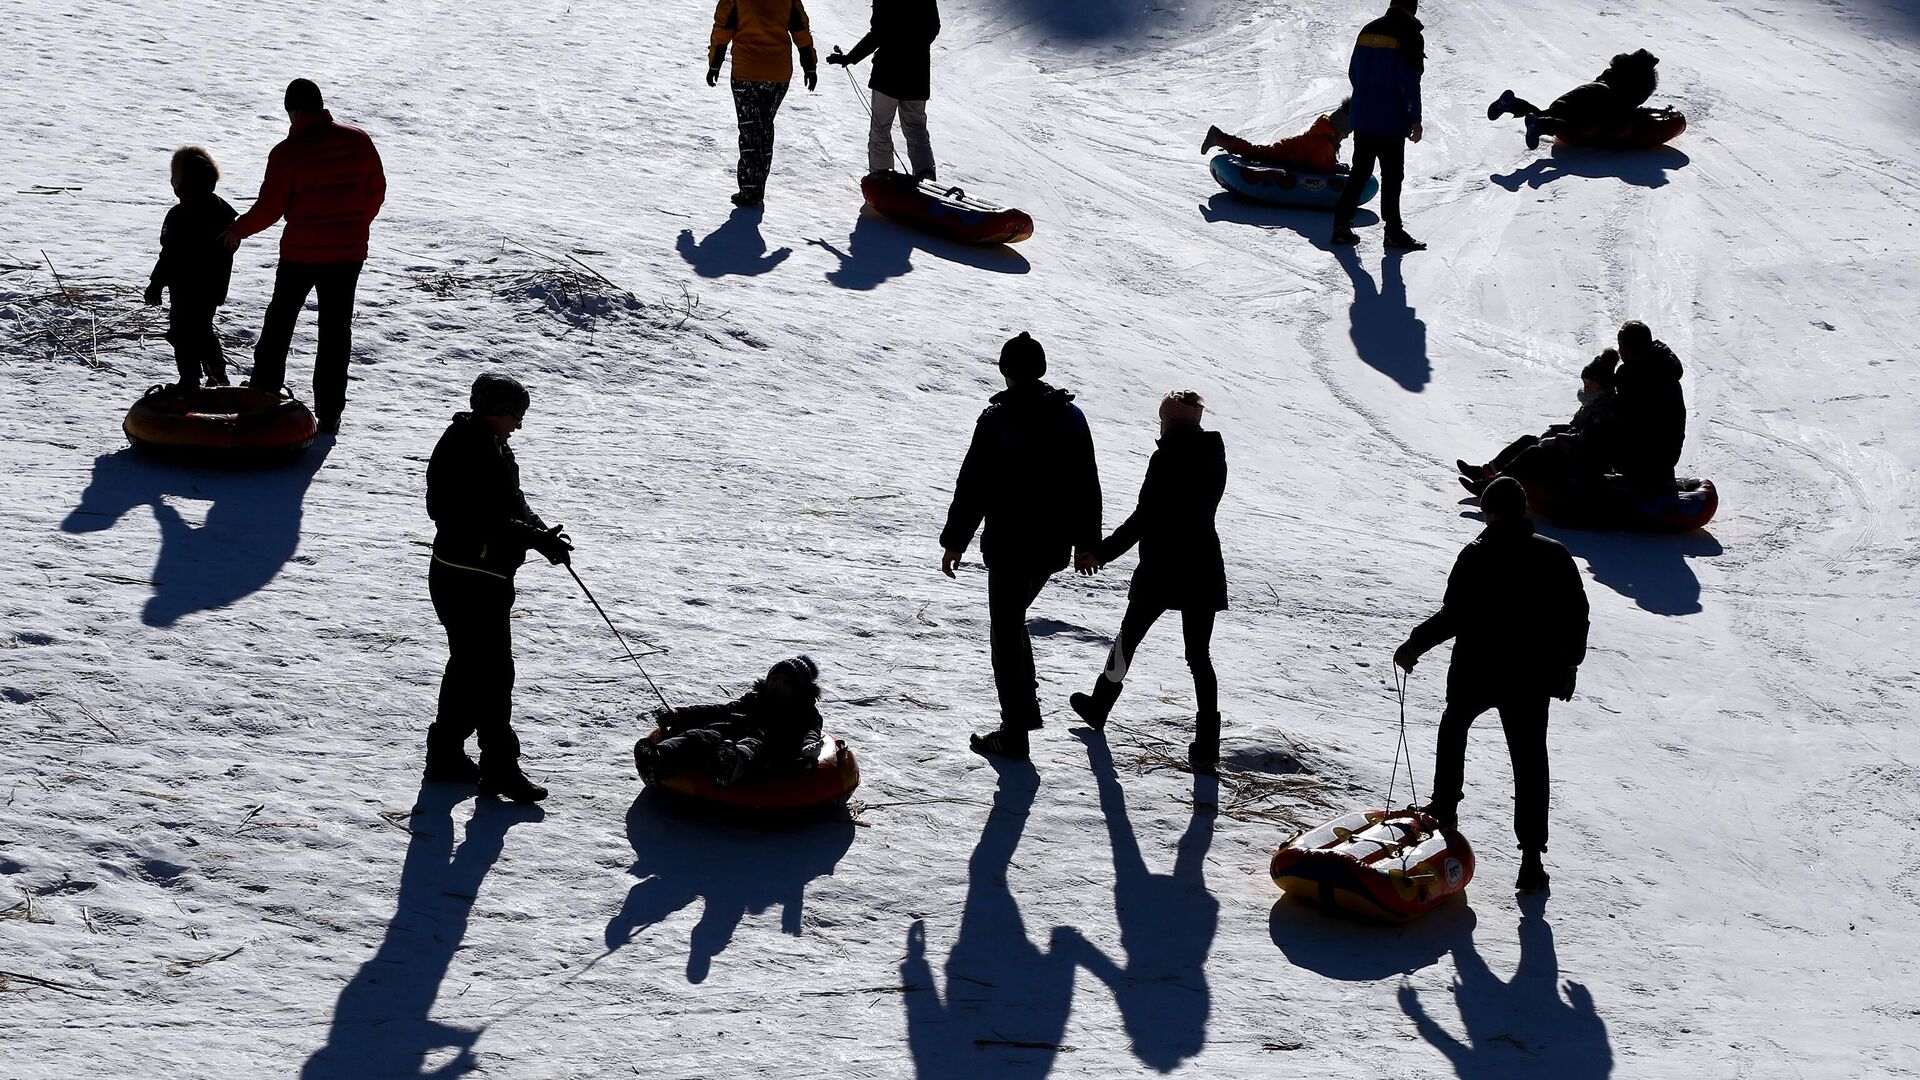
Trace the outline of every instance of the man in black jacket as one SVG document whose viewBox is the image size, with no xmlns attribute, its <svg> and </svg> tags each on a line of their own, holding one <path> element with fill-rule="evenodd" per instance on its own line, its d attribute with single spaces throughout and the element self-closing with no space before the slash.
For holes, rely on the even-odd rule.
<svg viewBox="0 0 1920 1080">
<path fill-rule="evenodd" d="M 1622 474 L 1632 488 L 1650 491 L 1671 490 L 1685 438 L 1686 408 L 1681 382 L 1683 370 L 1679 359 L 1665 343 L 1654 339 L 1648 326 L 1636 319 L 1623 323 L 1617 335 L 1620 363 L 1616 386 L 1625 431 L 1618 464 Z"/>
<path fill-rule="evenodd" d="M 930 96 L 930 47 L 941 29 L 936 0 L 875 0 L 870 31 L 847 53 L 834 52 L 826 62 L 844 66 L 857 64 L 870 54 L 876 54 L 869 86 L 872 92 L 869 150 L 869 172 L 892 171 L 895 163 L 891 130 L 897 113 L 906 140 L 911 171 L 916 179 L 935 179 L 935 163 L 927 127 L 927 101 Z"/>
<path fill-rule="evenodd" d="M 1526 516 L 1526 494 L 1518 481 L 1506 476 L 1491 482 L 1481 498 L 1487 526 L 1461 553 L 1450 576 L 1441 610 L 1416 628 L 1394 654 L 1394 663 L 1411 672 L 1422 654 L 1450 638 L 1456 639 L 1447 685 L 1447 703 L 1439 730 L 1432 801 L 1426 809 L 1451 829 L 1463 794 L 1466 741 L 1472 721 L 1490 708 L 1498 709 L 1511 757 L 1515 788 L 1514 829 L 1524 856 L 1516 887 L 1527 893 L 1545 888 L 1549 880 L 1540 858 L 1547 845 L 1549 774 L 1546 740 L 1549 699 L 1570 700 L 1586 649 L 1589 610 L 1579 572 L 1567 550 L 1556 541 L 1536 535 Z"/>
<path fill-rule="evenodd" d="M 439 695 L 437 718 L 428 730 L 426 780 L 478 784 L 482 793 L 529 803 L 545 798 L 548 790 L 526 778 L 519 767 L 520 745 L 511 723 L 512 660 L 510 614 L 515 594 L 513 578 L 531 548 L 555 564 L 570 563 L 571 543 L 558 524 L 549 528 L 528 507 L 520 486 L 518 465 L 508 443 L 530 404 L 527 392 L 515 379 L 489 372 L 477 377 L 470 394 L 471 412 L 457 414 L 432 453 L 427 472 L 427 509 L 437 527 L 428 585 L 435 610 L 448 635 L 449 654 Z M 465 739 L 477 733 L 482 757 L 477 766 L 464 752 Z"/>
<path fill-rule="evenodd" d="M 1042 726 L 1033 659 L 1026 623 L 1027 611 L 1051 575 L 1072 562 L 1080 574 L 1092 574 L 1101 537 L 1101 498 L 1093 445 L 1086 420 L 1069 393 L 1042 382 L 1046 364 L 1043 347 L 1024 331 L 1004 345 L 999 364 L 1008 388 L 992 397 L 990 407 L 981 414 L 958 479 L 941 543 L 944 549 L 941 570 L 950 578 L 983 519 L 982 556 L 987 567 L 992 660 L 1002 719 L 999 731 L 970 739 L 975 752 L 1027 759 L 1029 731 Z"/>
</svg>

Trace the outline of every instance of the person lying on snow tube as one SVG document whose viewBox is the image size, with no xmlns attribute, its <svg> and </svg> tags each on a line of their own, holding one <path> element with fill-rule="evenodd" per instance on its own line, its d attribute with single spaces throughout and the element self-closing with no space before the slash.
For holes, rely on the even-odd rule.
<svg viewBox="0 0 1920 1080">
<path fill-rule="evenodd" d="M 1350 100 L 1344 100 L 1332 113 L 1320 115 L 1304 133 L 1270 144 L 1255 144 L 1234 135 L 1226 133 L 1216 126 L 1210 126 L 1201 147 L 1203 156 L 1216 147 L 1258 163 L 1300 171 L 1327 173 L 1346 172 L 1350 167 L 1338 160 L 1338 152 L 1344 140 L 1352 131 L 1349 115 Z"/>
<path fill-rule="evenodd" d="M 1543 137 L 1567 136 L 1570 140 L 1585 143 L 1611 143 L 1625 136 L 1638 112 L 1657 87 L 1657 57 L 1643 48 L 1634 52 L 1615 55 L 1606 70 L 1590 82 L 1577 87 L 1558 98 L 1544 111 L 1507 90 L 1487 108 L 1490 122 L 1509 114 L 1524 118 L 1528 149 L 1536 149 Z"/>
<path fill-rule="evenodd" d="M 1457 461 L 1462 485 L 1475 496 L 1481 495 L 1493 480 L 1505 474 L 1527 482 L 1565 489 L 1599 481 L 1614 463 L 1622 433 L 1621 411 L 1616 389 L 1619 353 L 1610 347 L 1581 370 L 1580 408 L 1568 423 L 1549 426 L 1543 434 L 1521 436 L 1484 465 L 1472 465 L 1464 460 Z"/>
<path fill-rule="evenodd" d="M 656 720 L 664 736 L 656 743 L 644 737 L 635 744 L 635 765 L 642 780 L 650 786 L 686 770 L 700 770 L 721 790 L 737 784 L 773 779 L 812 768 L 822 748 L 822 720 L 817 708 L 819 666 L 810 656 L 802 655 L 777 662 L 746 694 L 734 702 L 677 708 L 659 713 Z"/>
</svg>

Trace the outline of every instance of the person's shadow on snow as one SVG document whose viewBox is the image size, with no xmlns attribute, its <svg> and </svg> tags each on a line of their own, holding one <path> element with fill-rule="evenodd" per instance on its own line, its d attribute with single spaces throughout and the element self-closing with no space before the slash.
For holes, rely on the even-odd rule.
<svg viewBox="0 0 1920 1080">
<path fill-rule="evenodd" d="M 782 932 L 800 936 L 805 887 L 815 878 L 831 874 L 852 843 L 857 828 L 850 819 L 820 820 L 789 827 L 758 827 L 700 816 L 695 808 L 677 806 L 644 789 L 628 810 L 627 835 L 637 858 L 630 872 L 641 879 L 604 930 L 609 954 L 696 901 L 705 901 L 700 918 L 691 931 L 686 972 L 690 984 L 706 980 L 714 957 L 726 949 L 744 917 L 780 905 Z"/>
<path fill-rule="evenodd" d="M 1612 1074 L 1613 1058 L 1605 1023 L 1598 1015 L 1591 995 L 1583 984 L 1561 980 L 1551 928 L 1544 917 L 1546 893 L 1519 897 L 1522 916 L 1519 926 L 1520 958 L 1513 978 L 1504 982 L 1493 974 L 1474 946 L 1471 928 L 1454 940 L 1451 950 L 1457 975 L 1452 996 L 1465 1037 L 1456 1037 L 1433 1019 L 1417 991 L 1405 984 L 1398 991 L 1399 1005 L 1423 1038 L 1447 1057 L 1461 1080 L 1499 1077 L 1550 1076 L 1560 1080 L 1600 1080 Z"/>
<path fill-rule="evenodd" d="M 823 239 L 811 239 L 807 242 L 824 250 L 838 259 L 838 267 L 825 273 L 826 280 L 838 287 L 858 291 L 870 290 L 914 270 L 913 255 L 916 249 L 945 260 L 983 270 L 1007 274 L 1025 274 L 1031 269 L 1028 261 L 1008 244 L 976 246 L 954 243 L 905 227 L 886 218 L 864 204 L 843 249 Z"/>
<path fill-rule="evenodd" d="M 1354 285 L 1354 298 L 1350 306 L 1351 338 L 1358 358 L 1412 392 L 1422 392 L 1431 379 L 1426 325 L 1408 303 L 1402 268 L 1402 251 L 1386 251 L 1381 258 L 1382 279 L 1378 287 L 1361 262 L 1360 255 L 1353 245 L 1333 248 L 1336 258 Z"/>
<path fill-rule="evenodd" d="M 1491 182 L 1516 193 L 1524 186 L 1534 190 L 1563 177 L 1614 178 L 1635 186 L 1658 188 L 1670 183 L 1670 173 L 1691 163 L 1688 155 L 1674 147 L 1664 146 L 1638 151 L 1611 151 L 1594 148 L 1556 146 L 1545 155 L 1510 173 L 1489 175 Z"/>
<path fill-rule="evenodd" d="M 1031 942 L 1007 878 L 1038 789 L 1038 776 L 1030 763 L 990 759 L 999 777 L 993 807 L 970 859 L 967 894 L 958 934 L 944 966 L 944 991 L 935 977 L 926 954 L 925 921 L 916 919 L 907 932 L 906 956 L 900 967 L 908 1044 L 918 1080 L 975 1080 L 979 1077 L 1042 1079 L 1051 1071 L 1071 1012 L 1077 957 L 1089 948 L 1080 935 L 1069 927 L 1053 927 L 1044 950 Z"/>
<path fill-rule="evenodd" d="M 156 460 L 130 447 L 96 458 L 89 484 L 60 526 L 63 532 L 81 534 L 108 530 L 137 505 L 149 507 L 161 531 L 160 547 L 151 575 L 153 590 L 141 617 L 148 626 L 168 627 L 194 612 L 227 606 L 269 584 L 299 547 L 305 493 L 331 451 L 333 438 L 323 435 L 304 453 L 283 467 L 242 470 L 199 468 Z M 198 527 L 187 522 L 174 501 L 207 503 L 205 519 Z"/>
<path fill-rule="evenodd" d="M 1267 230 L 1294 232 L 1320 250 L 1331 251 L 1332 216 L 1328 210 L 1267 204 L 1244 198 L 1222 190 L 1197 207 L 1204 222 L 1211 224 L 1223 223 L 1244 225 Z M 1379 218 L 1371 211 L 1363 207 L 1356 211 L 1355 226 L 1362 227 L 1378 224 Z"/>
<path fill-rule="evenodd" d="M 756 206 L 736 208 L 721 225 L 705 237 L 696 242 L 691 229 L 683 229 L 679 235 L 676 246 L 680 255 L 700 277 L 755 276 L 772 271 L 793 254 L 791 247 L 782 247 L 770 253 L 759 228 L 765 209 Z"/>
<path fill-rule="evenodd" d="M 430 1019 L 442 984 L 463 941 L 471 913 L 485 877 L 502 853 L 506 831 L 516 824 L 542 821 L 542 810 L 485 798 L 477 800 L 457 849 L 452 809 L 472 794 L 458 784 L 423 784 L 410 817 L 401 822 L 411 833 L 393 913 L 381 943 L 339 994 L 326 1044 L 309 1057 L 301 1073 L 304 1080 L 356 1080 L 371 1076 L 460 1076 L 479 1067 L 471 1049 L 485 1028 L 465 1028 Z M 428 1070 L 427 1057 L 454 1049 L 453 1059 Z"/>
<path fill-rule="evenodd" d="M 1114 865 L 1114 902 L 1125 963 L 1119 966 L 1093 946 L 1077 939 L 1076 961 L 1107 986 L 1114 995 L 1136 1057 L 1161 1073 L 1171 1072 L 1203 1049 L 1210 1015 L 1211 995 L 1205 967 L 1218 927 L 1219 903 L 1206 886 L 1203 866 L 1213 838 L 1218 791 L 1218 778 L 1195 773 L 1192 816 L 1178 846 L 1171 874 L 1153 874 L 1148 869 L 1128 817 L 1124 793 L 1104 737 L 1087 729 L 1075 733 L 1085 742 L 1109 836 Z"/>
<path fill-rule="evenodd" d="M 1635 602 L 1642 609 L 1659 615 L 1680 616 L 1702 612 L 1702 586 L 1688 559 L 1719 557 L 1724 549 L 1717 539 L 1704 530 L 1676 533 L 1585 530 L 1536 520 L 1536 532 L 1561 543 L 1578 559 L 1585 562 L 1594 581 Z M 1467 509 L 1461 516 L 1483 521 L 1485 517 L 1476 509 Z"/>
</svg>

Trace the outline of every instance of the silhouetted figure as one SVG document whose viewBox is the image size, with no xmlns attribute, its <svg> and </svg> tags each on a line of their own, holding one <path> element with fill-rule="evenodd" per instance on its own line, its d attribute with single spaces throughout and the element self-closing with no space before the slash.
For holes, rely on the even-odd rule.
<svg viewBox="0 0 1920 1080">
<path fill-rule="evenodd" d="M 1337 246 L 1358 243 L 1351 227 L 1366 181 L 1379 163 L 1382 216 L 1387 228 L 1383 242 L 1389 247 L 1418 250 L 1426 246 L 1408 235 L 1402 226 L 1400 198 L 1403 181 L 1406 143 L 1422 140 L 1421 85 L 1425 59 L 1423 26 L 1416 16 L 1417 0 L 1393 0 L 1387 14 L 1365 25 L 1358 36 L 1348 70 L 1353 91 L 1350 106 L 1355 144 L 1351 174 L 1336 208 L 1331 242 Z"/>
<path fill-rule="evenodd" d="M 172 157 L 170 183 L 179 201 L 166 215 L 161 232 L 161 252 L 144 295 L 146 304 L 159 305 L 163 288 L 171 292 L 167 339 L 174 348 L 180 389 L 196 389 L 203 374 L 209 386 L 228 385 L 224 352 L 213 323 L 218 309 L 228 296 L 233 254 L 222 241 L 223 232 L 237 219 L 234 208 L 214 192 L 220 173 L 208 151 L 195 145 L 177 149 Z"/>
<path fill-rule="evenodd" d="M 366 131 L 334 120 L 324 105 L 319 88 L 307 79 L 296 79 L 288 85 L 284 101 L 291 125 L 291 134 L 271 151 L 258 199 L 225 233 L 229 249 L 285 217 L 274 289 L 256 348 L 249 386 L 276 391 L 285 381 L 285 369 L 295 323 L 310 293 L 318 292 L 319 340 L 313 380 L 314 410 L 321 432 L 337 432 L 345 402 L 351 349 L 352 308 L 358 276 L 367 257 L 370 226 L 385 201 L 386 185 L 381 159 Z"/>
<path fill-rule="evenodd" d="M 1563 545 L 1536 534 L 1526 516 L 1526 493 L 1517 480 L 1505 476 L 1488 485 L 1481 499 L 1487 526 L 1460 554 L 1450 575 L 1441 610 L 1414 629 L 1394 655 L 1394 662 L 1410 673 L 1422 654 L 1448 639 L 1456 639 L 1447 683 L 1447 704 L 1440 723 L 1432 800 L 1426 809 L 1450 829 L 1455 827 L 1457 807 L 1463 796 L 1465 751 L 1470 724 L 1489 708 L 1499 711 L 1512 762 L 1515 788 L 1514 829 L 1524 857 L 1516 888 L 1533 892 L 1548 885 L 1540 854 L 1547 848 L 1549 777 L 1546 739 L 1549 699 L 1570 700 L 1587 644 L 1588 606 L 1578 569 Z"/>
<path fill-rule="evenodd" d="M 1616 338 L 1621 362 L 1616 383 L 1624 432 L 1618 468 L 1629 487 L 1639 491 L 1671 490 L 1685 438 L 1687 410 L 1681 385 L 1682 364 L 1666 343 L 1654 339 L 1648 326 L 1636 319 L 1622 324 Z"/>
<path fill-rule="evenodd" d="M 1200 148 L 1203 156 L 1217 146 L 1229 153 L 1268 165 L 1301 171 L 1326 173 L 1347 172 L 1348 166 L 1337 159 L 1340 147 L 1352 130 L 1350 99 L 1346 99 L 1332 112 L 1320 115 L 1305 132 L 1270 144 L 1256 144 L 1211 125 Z"/>
<path fill-rule="evenodd" d="M 990 407 L 981 414 L 955 487 L 946 525 L 941 535 L 943 572 L 951 578 L 976 530 L 986 522 L 980 549 L 987 568 L 993 668 L 999 696 L 1000 730 L 969 740 L 975 752 L 1025 759 L 1029 753 L 1028 732 L 1042 725 L 1026 612 L 1052 574 L 1072 563 L 1081 574 L 1093 574 L 1100 533 L 1101 497 L 1093 446 L 1086 420 L 1069 393 L 1043 382 L 1047 362 L 1041 344 L 1024 331 L 1004 345 L 998 365 L 1008 388 L 992 397 Z"/>
<path fill-rule="evenodd" d="M 1507 474 L 1527 483 L 1544 484 L 1579 498 L 1579 493 L 1601 483 L 1621 451 L 1622 427 L 1616 389 L 1618 351 L 1607 348 L 1581 371 L 1582 387 L 1578 395 L 1580 407 L 1568 423 L 1549 426 L 1541 436 L 1523 435 L 1482 465 L 1471 465 L 1463 460 L 1457 462 L 1464 487 L 1479 496 L 1493 479 Z"/>
<path fill-rule="evenodd" d="M 743 782 L 770 779 L 812 766 L 822 746 L 822 721 L 817 708 L 819 666 L 810 656 L 802 655 L 780 661 L 742 697 L 731 703 L 683 707 L 661 712 L 657 718 L 664 737 L 656 743 L 641 737 L 634 749 L 637 773 L 649 785 L 687 770 L 702 771 L 721 789 Z"/>
<path fill-rule="evenodd" d="M 1565 134 L 1584 142 L 1604 141 L 1622 134 L 1638 110 L 1657 88 L 1658 58 L 1643 48 L 1632 53 L 1616 54 L 1602 74 L 1559 97 L 1544 111 L 1508 89 L 1488 107 L 1488 120 L 1496 120 L 1508 114 L 1524 118 L 1528 148 L 1537 148 L 1542 138 Z"/>
<path fill-rule="evenodd" d="M 1201 427 L 1205 401 L 1195 391 L 1170 391 L 1158 406 L 1161 438 L 1148 466 L 1135 511 L 1096 549 L 1096 564 L 1104 566 L 1138 544 L 1142 554 L 1130 586 L 1128 606 L 1104 671 L 1091 694 L 1075 694 L 1069 701 L 1076 712 L 1099 731 L 1119 695 L 1138 646 L 1159 617 L 1171 610 L 1181 613 L 1187 662 L 1194 680 L 1197 706 L 1196 735 L 1188 750 L 1193 769 L 1208 773 L 1217 765 L 1221 724 L 1210 644 L 1216 614 L 1229 606 L 1223 558 L 1214 519 L 1228 476 L 1222 437 Z"/>
<path fill-rule="evenodd" d="M 775 141 L 775 117 L 793 76 L 793 47 L 799 50 L 806 89 L 812 91 L 817 83 L 817 62 L 808 17 L 801 0 L 718 0 L 709 50 L 708 86 L 717 85 L 720 69 L 731 44 L 733 51 L 731 87 L 739 128 L 738 190 L 731 199 L 737 206 L 753 206 L 762 203 Z"/>
<path fill-rule="evenodd" d="M 515 594 L 514 577 L 530 549 L 537 551 L 555 565 L 569 563 L 572 544 L 559 525 L 549 527 L 529 509 L 520 487 L 518 465 L 508 443 L 530 404 L 527 392 L 515 379 L 489 372 L 477 377 L 470 395 L 471 412 L 457 413 L 433 452 L 427 471 L 427 510 L 437 526 L 428 583 L 435 611 L 447 632 L 449 655 L 440 690 L 437 717 L 427 734 L 426 780 L 479 785 L 482 793 L 530 803 L 545 798 L 548 790 L 526 778 L 519 766 L 520 744 L 511 722 L 511 695 L 514 679 L 510 616 Z M 465 739 L 478 733 L 481 757 L 478 767 L 464 752 Z"/>
<path fill-rule="evenodd" d="M 857 64 L 871 54 L 876 56 L 869 86 L 872 93 L 868 150 L 870 173 L 895 171 L 892 129 L 896 114 L 906 141 L 911 174 L 918 179 L 936 179 L 936 167 L 927 126 L 927 102 L 930 97 L 930 49 L 941 28 L 936 0 L 874 0 L 870 31 L 847 54 L 836 50 L 826 62 L 846 66 Z"/>
</svg>

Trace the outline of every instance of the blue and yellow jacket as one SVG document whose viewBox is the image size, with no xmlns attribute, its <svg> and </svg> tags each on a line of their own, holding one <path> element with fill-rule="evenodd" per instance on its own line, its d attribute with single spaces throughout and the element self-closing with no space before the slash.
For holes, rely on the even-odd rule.
<svg viewBox="0 0 1920 1080">
<path fill-rule="evenodd" d="M 1364 134 L 1406 137 L 1421 120 L 1420 80 L 1424 67 L 1424 41 L 1422 23 L 1408 11 L 1397 6 L 1361 29 L 1350 61 L 1349 74 L 1352 90 L 1351 117 L 1354 131 Z"/>
</svg>

